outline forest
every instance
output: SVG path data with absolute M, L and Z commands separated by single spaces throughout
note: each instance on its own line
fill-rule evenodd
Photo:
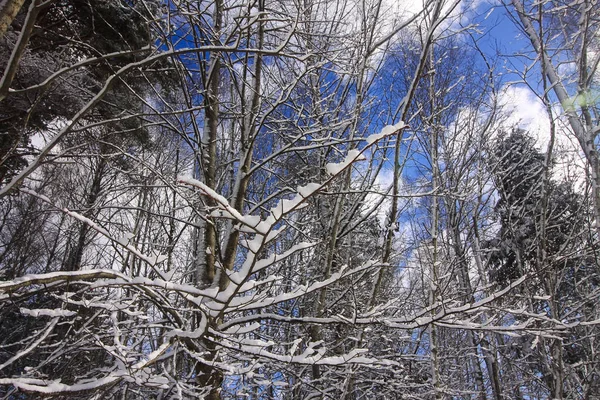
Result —
M 0 399 L 447 399 L 598 399 L 600 395 L 600 21 L 600 2 L 596 0 L 0 0 Z

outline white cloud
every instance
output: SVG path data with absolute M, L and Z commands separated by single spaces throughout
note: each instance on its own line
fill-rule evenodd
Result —
M 374 192 L 369 193 L 365 198 L 365 203 L 363 207 L 363 213 L 373 212 L 373 208 L 377 207 L 374 212 L 381 226 L 385 226 L 386 220 L 391 209 L 392 203 L 390 198 L 384 198 L 380 193 L 386 193 L 391 186 L 393 181 L 393 170 L 383 168 L 376 177 L 373 187 L 370 189 Z
M 536 140 L 537 149 L 546 153 L 550 140 L 551 120 L 543 103 L 530 89 L 524 86 L 511 85 L 503 87 L 499 96 L 499 104 L 505 117 L 500 124 L 500 128 L 507 130 L 514 128 L 519 128 L 528 131 Z M 556 133 L 553 151 L 555 163 L 554 172 L 555 179 L 575 181 L 581 185 L 585 180 L 585 161 L 579 145 L 576 140 L 564 115 L 562 108 L 559 104 L 553 104 L 552 109 L 552 115 L 555 125 Z
M 538 139 L 537 142 L 540 149 L 546 147 L 549 139 L 550 126 L 549 117 L 545 107 L 541 100 L 529 89 L 523 86 L 510 85 L 503 88 L 500 93 L 499 98 L 499 104 L 502 108 L 503 112 L 506 117 L 503 121 L 502 125 L 506 128 L 517 127 L 528 131 Z

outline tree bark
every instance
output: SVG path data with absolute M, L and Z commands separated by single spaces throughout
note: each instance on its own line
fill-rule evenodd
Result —
M 3 0 L 0 4 L 0 39 L 3 38 L 8 28 L 12 23 L 14 19 L 24 4 L 25 0 Z

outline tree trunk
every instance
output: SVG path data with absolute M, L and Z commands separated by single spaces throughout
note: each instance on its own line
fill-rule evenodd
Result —
M 87 223 L 80 222 L 80 227 L 73 246 L 68 254 L 67 258 L 63 266 L 63 271 L 78 271 L 81 267 L 82 259 L 86 244 L 87 235 L 91 227 Z M 96 203 L 100 194 L 102 181 L 107 163 L 105 158 L 100 157 L 94 172 L 91 186 L 87 195 L 85 207 L 84 217 L 92 219 L 97 213 Z
M 3 0 L 0 4 L 0 39 L 3 38 L 8 28 L 12 23 L 14 19 L 24 4 L 25 0 Z

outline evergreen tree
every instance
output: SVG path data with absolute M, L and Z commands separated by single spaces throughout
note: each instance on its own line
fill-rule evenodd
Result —
M 500 229 L 496 238 L 488 243 L 492 268 L 490 275 L 491 280 L 501 285 L 505 285 L 522 276 L 525 262 L 531 261 L 535 258 L 536 222 L 537 214 L 540 209 L 541 189 L 542 176 L 544 171 L 544 156 L 535 147 L 534 140 L 523 131 L 517 130 L 506 136 L 501 137 L 494 147 L 493 152 L 495 182 L 499 198 L 495 208 L 500 221 Z
M 490 274 L 491 280 L 501 285 L 505 285 L 529 272 L 536 272 L 535 264 L 540 260 L 540 246 L 543 246 L 546 260 L 565 264 L 565 258 L 560 255 L 568 248 L 582 244 L 581 230 L 589 216 L 581 196 L 573 188 L 572 183 L 549 180 L 544 187 L 543 181 L 545 172 L 546 156 L 535 147 L 535 141 L 526 131 L 516 130 L 510 134 L 501 137 L 493 148 L 493 167 L 498 196 L 496 206 L 500 227 L 497 237 L 487 243 L 492 267 Z M 582 259 L 578 254 L 568 256 L 568 263 L 580 263 Z M 546 227 L 544 232 L 540 231 L 542 218 Z
M 585 339 L 589 334 L 585 328 L 577 327 L 578 323 L 595 317 L 595 312 L 587 306 L 589 296 L 597 287 L 598 282 L 594 259 L 590 255 L 591 243 L 589 233 L 586 229 L 591 219 L 591 211 L 581 195 L 575 191 L 571 182 L 561 182 L 551 179 L 552 161 L 536 148 L 533 138 L 526 132 L 518 130 L 499 138 L 493 149 L 493 168 L 498 196 L 496 208 L 500 224 L 497 236 L 486 243 L 489 256 L 491 281 L 503 287 L 527 274 L 527 281 L 513 292 L 517 295 L 506 301 L 514 308 L 524 308 L 537 315 L 542 315 L 550 321 L 560 321 L 574 324 L 562 339 L 555 338 L 545 339 L 497 337 L 501 347 L 500 352 L 505 360 L 521 359 L 517 369 L 506 363 L 503 379 L 515 381 L 528 380 L 527 376 L 541 377 L 540 384 L 527 388 L 534 393 L 561 399 L 569 388 L 580 386 L 590 377 L 571 379 L 585 373 L 577 366 L 582 362 L 594 363 L 588 355 L 594 352 L 594 343 Z M 549 366 L 547 359 L 554 359 Z M 593 385 L 587 381 L 583 386 Z M 556 328 L 552 324 L 548 329 Z
M 36 149 L 30 146 L 30 138 L 37 134 L 44 134 L 55 125 L 69 119 L 102 88 L 107 78 L 124 65 L 140 59 L 149 51 L 153 38 L 150 22 L 153 2 L 100 1 L 62 0 L 51 2 L 40 10 L 35 19 L 35 26 L 30 35 L 22 35 L 28 16 L 29 0 L 21 9 L 4 37 L 0 39 L 0 70 L 3 74 L 3 86 L 10 85 L 12 91 L 0 97 L 0 183 L 6 183 L 27 164 L 25 157 L 36 154 Z M 103 125 L 110 130 L 124 130 L 142 135 L 139 120 L 133 116 L 140 111 L 142 104 L 136 94 L 140 94 L 144 84 L 140 77 L 129 75 L 127 81 L 117 82 L 98 104 L 84 118 L 89 123 L 111 120 Z M 20 42 L 28 39 L 28 48 L 16 59 L 10 59 Z M 86 65 L 76 68 L 67 68 L 84 60 L 91 61 Z M 16 71 L 11 80 L 9 67 L 18 62 Z

